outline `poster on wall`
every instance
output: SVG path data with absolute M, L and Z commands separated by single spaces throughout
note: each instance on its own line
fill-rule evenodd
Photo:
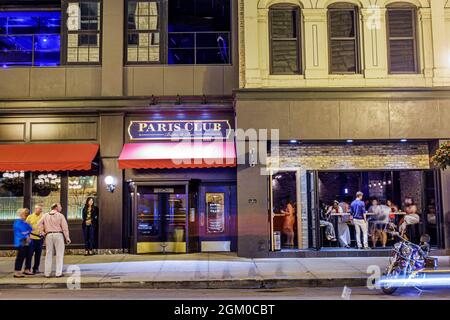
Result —
M 223 233 L 225 228 L 224 200 L 225 196 L 224 193 L 206 193 L 206 219 L 207 217 L 206 226 L 207 233 Z

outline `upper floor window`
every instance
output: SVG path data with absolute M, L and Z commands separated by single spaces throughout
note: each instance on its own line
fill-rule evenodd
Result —
M 150 62 L 157 63 L 161 62 L 160 37 L 160 29 L 161 25 L 160 18 L 160 9 L 161 5 L 160 1 L 128 1 L 127 12 L 127 62 Z
M 231 0 L 169 0 L 168 17 L 168 64 L 229 64 L 231 61 L 230 55 L 231 31 Z
M 60 47 L 61 15 L 60 11 L 2 11 L 0 14 L 0 65 L 4 68 L 11 66 L 56 66 L 60 64 Z
M 389 73 L 418 73 L 417 35 L 416 26 L 416 8 L 414 7 L 399 4 L 397 5 L 392 5 L 387 8 L 387 21 L 388 43 L 388 53 Z
M 97 0 L 66 0 L 62 11 L 65 13 L 66 29 L 65 37 L 66 49 L 66 59 L 67 64 L 77 64 L 92 63 L 96 64 L 100 63 L 101 50 L 101 1 Z
M 358 8 L 351 4 L 341 3 L 339 4 L 335 4 L 329 7 L 328 12 L 329 46 L 329 51 L 330 73 L 333 74 L 359 73 L 359 51 L 358 28 Z
M 270 7 L 269 16 L 270 50 L 270 70 L 271 74 L 301 74 L 300 40 L 299 19 L 300 8 L 296 6 L 281 4 Z
M 180 64 L 231 64 L 231 0 L 171 0 L 167 1 L 153 0 L 128 0 L 127 9 L 127 63 L 157 63 Z M 162 21 L 161 16 L 168 17 Z

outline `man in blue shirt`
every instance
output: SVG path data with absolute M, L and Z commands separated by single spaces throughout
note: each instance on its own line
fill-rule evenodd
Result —
M 361 231 L 363 234 L 363 241 L 364 249 L 371 249 L 368 245 L 368 227 L 367 225 L 365 203 L 362 201 L 363 197 L 363 193 L 359 191 L 356 194 L 356 199 L 351 203 L 350 208 L 350 212 L 353 218 L 353 222 L 355 227 L 357 245 L 358 249 L 362 249 L 361 238 Z

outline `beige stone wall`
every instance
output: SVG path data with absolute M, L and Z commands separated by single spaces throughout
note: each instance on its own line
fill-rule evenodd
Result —
M 109 0 L 103 2 L 102 31 L 102 49 L 77 47 L 78 43 L 78 36 L 74 35 L 69 38 L 70 43 L 77 50 L 68 52 L 69 61 L 73 61 L 79 58 L 79 62 L 98 60 L 101 54 L 101 65 L 97 66 L 85 65 L 81 66 L 77 65 L 43 68 L 34 67 L 0 68 L 0 99 L 18 99 L 27 98 L 34 99 L 57 98 L 151 96 L 174 96 L 179 95 L 200 96 L 204 95 L 229 96 L 233 95 L 233 90 L 239 87 L 238 27 L 237 18 L 238 9 L 237 4 L 233 6 L 233 19 L 232 65 L 167 65 L 163 64 L 141 65 L 124 65 L 124 23 L 125 5 L 124 0 Z M 127 51 L 139 62 L 156 61 L 159 55 L 159 47 L 153 46 L 147 47 L 147 43 L 156 43 L 160 41 L 155 33 L 151 36 L 145 35 L 139 35 L 139 45 Z M 140 30 L 154 27 L 156 16 L 152 16 L 148 19 L 140 19 L 137 23 Z M 137 10 L 139 14 L 155 13 L 155 7 L 150 6 L 146 3 L 139 3 Z
M 278 129 L 281 140 L 297 139 L 302 140 L 368 140 L 372 139 L 385 140 L 406 138 L 411 139 L 434 139 L 450 137 L 450 100 L 445 98 L 441 99 L 432 99 L 421 96 L 414 97 L 407 93 L 395 92 L 386 97 L 376 97 L 377 93 L 362 93 L 361 96 L 354 97 L 357 92 L 344 92 L 340 94 L 329 94 L 317 91 L 303 94 L 307 99 L 302 97 L 297 100 L 289 100 L 290 92 L 280 92 L 278 97 L 274 97 L 277 93 L 270 92 L 262 96 L 258 93 L 254 94 L 255 99 L 248 99 L 237 97 L 236 109 L 237 119 L 237 127 L 247 129 Z M 430 96 L 439 94 L 431 92 Z M 394 98 L 401 95 L 402 99 Z M 285 96 L 284 101 L 280 96 Z
M 360 32 L 361 74 L 345 75 L 329 75 L 327 8 L 330 4 L 340 1 L 332 0 L 246 0 L 242 19 L 243 30 L 240 37 L 246 42 L 241 46 L 245 48 L 245 66 L 241 66 L 241 88 L 291 88 L 314 87 L 429 87 L 450 85 L 450 66 L 449 55 L 450 39 L 444 35 L 450 26 L 450 6 L 446 0 L 404 0 L 417 7 L 417 17 L 418 51 L 420 72 L 416 74 L 399 74 L 393 75 L 388 73 L 386 27 L 385 15 L 387 5 L 397 1 L 387 0 L 372 1 L 368 0 L 349 0 L 344 2 L 353 3 L 359 7 L 359 19 L 358 23 Z M 297 5 L 301 8 L 302 49 L 303 71 L 302 75 L 269 75 L 269 36 L 268 15 L 270 6 L 277 3 L 289 3 Z

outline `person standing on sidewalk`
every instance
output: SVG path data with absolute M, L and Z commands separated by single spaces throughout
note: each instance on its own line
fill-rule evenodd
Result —
M 362 249 L 361 238 L 361 231 L 363 235 L 363 241 L 364 249 L 370 249 L 368 242 L 368 229 L 366 215 L 365 203 L 362 201 L 363 197 L 363 193 L 359 191 L 356 194 L 356 199 L 351 203 L 350 208 L 350 212 L 352 216 L 354 225 L 355 225 L 356 237 L 357 245 L 358 249 Z
M 65 245 L 71 243 L 67 221 L 62 213 L 62 207 L 60 203 L 56 203 L 51 206 L 51 211 L 45 214 L 39 224 L 40 230 L 44 233 L 45 237 L 46 250 L 45 267 L 44 273 L 46 278 L 50 277 L 52 270 L 52 263 L 54 251 L 56 255 L 56 277 L 62 277 L 62 275 Z
M 82 220 L 83 218 L 82 226 L 85 244 L 85 256 L 93 255 L 93 252 L 95 240 L 95 230 L 97 229 L 98 221 L 98 208 L 94 204 L 94 197 L 88 197 L 85 205 L 82 212 Z
M 15 262 L 15 269 L 14 278 L 23 278 L 24 276 L 22 273 L 23 264 L 28 254 L 29 247 L 30 235 L 32 228 L 26 221 L 27 217 L 29 213 L 29 210 L 25 208 L 22 208 L 17 210 L 18 219 L 16 219 L 13 226 L 14 236 L 14 244 L 17 250 Z
M 26 222 L 31 225 L 32 229 L 30 238 L 31 238 L 28 255 L 26 261 L 26 267 L 25 274 L 32 275 L 40 273 L 39 269 L 42 251 L 43 241 L 39 227 L 39 223 L 42 218 L 42 205 L 38 204 L 35 207 L 34 213 L 28 216 Z M 31 268 L 33 256 L 34 256 L 34 263 L 33 268 Z

